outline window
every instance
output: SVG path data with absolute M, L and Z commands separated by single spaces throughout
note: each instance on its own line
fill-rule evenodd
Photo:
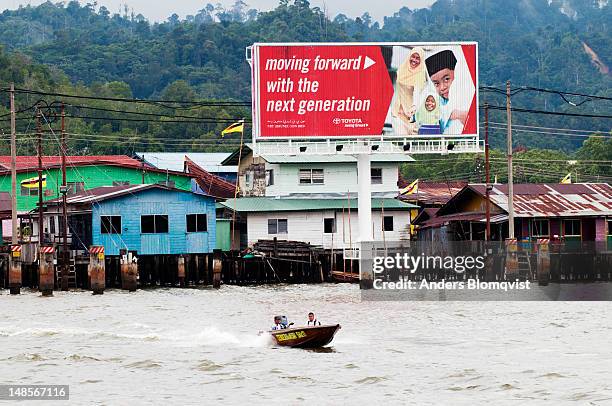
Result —
M 544 237 L 548 238 L 549 236 L 549 221 L 545 219 L 537 219 L 532 221 L 532 237 Z
M 581 234 L 581 221 L 578 219 L 572 219 L 568 220 L 564 220 L 563 224 L 564 230 L 564 235 L 567 236 L 580 236 Z
M 121 230 L 122 226 L 121 221 L 121 216 L 100 216 L 101 222 L 101 234 L 121 234 Z
M 299 169 L 299 183 L 304 185 L 309 184 L 324 184 L 324 173 L 323 169 Z
M 141 233 L 145 234 L 162 233 L 168 233 L 168 215 L 142 215 L 141 218 Z
M 371 184 L 381 184 L 383 183 L 382 176 L 382 168 L 371 168 Z
M 394 229 L 394 225 L 393 216 L 384 216 L 383 221 L 383 231 L 393 231 Z
M 50 218 L 49 216 L 49 229 L 51 234 L 55 234 L 56 232 L 55 220 L 55 216 L 51 216 Z
M 273 170 L 269 169 L 271 170 L 266 170 L 266 186 L 270 186 L 274 185 L 274 174 Z
M 286 234 L 288 231 L 288 220 L 286 219 L 269 219 L 268 222 L 268 234 Z
M 186 216 L 187 224 L 187 232 L 193 233 L 194 232 L 207 232 L 207 218 L 206 214 L 189 214 Z
M 67 195 L 71 195 L 79 193 L 85 191 L 84 182 L 67 182 Z
M 113 181 L 112 184 L 112 186 L 125 186 L 130 185 L 130 182 L 128 181 Z
M 336 231 L 336 229 L 335 218 L 324 218 L 324 233 L 328 234 L 331 233 L 335 233 Z
M 22 186 L 21 189 L 21 196 L 38 196 L 38 187 L 34 188 L 27 188 Z

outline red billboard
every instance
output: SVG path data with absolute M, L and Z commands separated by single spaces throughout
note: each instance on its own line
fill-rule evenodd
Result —
M 253 135 L 257 139 L 296 138 L 301 139 L 370 136 L 400 137 L 415 136 L 475 136 L 478 130 L 477 69 L 477 43 L 388 43 L 366 44 L 344 43 L 318 43 L 314 44 L 254 44 L 251 49 L 253 112 Z

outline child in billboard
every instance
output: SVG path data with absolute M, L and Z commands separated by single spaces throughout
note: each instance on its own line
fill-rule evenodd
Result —
M 436 93 L 429 88 L 424 91 L 424 96 L 415 115 L 416 121 L 419 125 L 418 135 L 437 135 L 441 134 L 440 123 L 441 115 L 439 105 L 439 101 Z
M 442 133 L 446 135 L 461 135 L 467 118 L 467 107 L 462 96 L 472 94 L 460 88 L 466 81 L 465 72 L 465 68 L 460 72 L 456 72 L 457 64 L 457 60 L 452 50 L 447 49 L 434 54 L 428 57 L 425 62 L 430 79 L 440 98 L 440 113 L 441 111 L 440 125 Z
M 407 59 L 400 65 L 397 73 L 396 92 L 392 110 L 393 117 L 400 119 L 398 124 L 401 125 L 400 133 L 412 134 L 416 132 L 417 125 L 414 122 L 413 117 L 416 109 L 414 100 L 416 95 L 420 94 L 427 81 L 424 59 L 424 50 L 420 47 L 415 47 L 410 52 Z

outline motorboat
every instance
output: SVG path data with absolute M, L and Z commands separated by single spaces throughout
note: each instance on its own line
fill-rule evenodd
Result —
M 299 348 L 315 348 L 322 347 L 330 343 L 339 329 L 341 328 L 340 324 L 333 325 L 308 326 L 296 327 L 292 327 L 292 325 L 283 329 L 268 331 L 278 345 Z

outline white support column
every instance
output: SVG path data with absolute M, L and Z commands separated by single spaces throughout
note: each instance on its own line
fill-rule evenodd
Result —
M 372 213 L 371 200 L 372 196 L 371 189 L 371 171 L 370 154 L 358 154 L 358 213 L 359 235 L 359 241 L 372 241 Z
M 371 171 L 370 154 L 363 153 L 357 155 L 358 181 L 358 213 L 359 235 L 359 250 L 360 258 L 359 262 L 360 268 L 360 285 L 362 289 L 367 289 L 371 288 L 373 283 L 372 254 L 372 212 Z

